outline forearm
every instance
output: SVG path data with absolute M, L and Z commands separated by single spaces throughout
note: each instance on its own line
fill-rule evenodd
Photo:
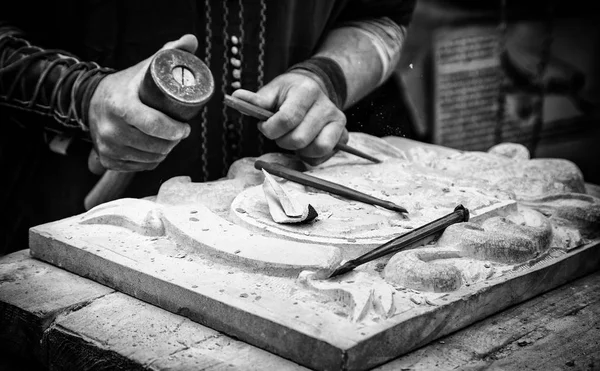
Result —
M 102 78 L 112 71 L 101 67 L 94 63 L 88 62 L 83 62 L 66 52 L 58 50 L 46 50 L 30 44 L 21 31 L 9 25 L 5 22 L 0 22 L 0 106 L 9 107 L 15 109 L 53 117 L 53 122 L 48 128 L 57 131 L 87 130 L 87 116 L 90 98 Z
M 328 34 L 315 56 L 331 58 L 338 63 L 343 72 L 346 83 L 347 96 L 343 108 L 348 108 L 372 91 L 389 77 L 397 65 L 405 36 L 405 28 L 397 25 L 388 19 L 349 23 L 339 28 L 334 29 Z

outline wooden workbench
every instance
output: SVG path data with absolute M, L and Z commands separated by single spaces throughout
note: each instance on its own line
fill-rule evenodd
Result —
M 139 369 L 166 370 L 302 370 L 301 366 L 146 303 L 33 258 L 29 254 L 29 250 L 23 250 L 0 258 L 0 353 L 10 354 L 13 360 L 2 359 L 0 367 L 17 364 L 19 369 L 33 359 L 53 370 L 135 370 Z M 533 370 L 600 370 L 600 270 L 500 313 L 377 368 L 381 370 L 522 369 Z M 14 360 L 14 356 L 22 356 L 25 360 Z
M 281 370 L 306 370 L 302 366 L 169 312 L 57 267 L 33 258 L 27 248 L 0 258 L 0 371 L 48 369 L 55 370 Z M 483 320 L 378 367 L 378 371 L 407 370 L 600 370 L 600 271 L 596 271 Z M 600 198 L 600 186 L 586 183 L 587 193 Z

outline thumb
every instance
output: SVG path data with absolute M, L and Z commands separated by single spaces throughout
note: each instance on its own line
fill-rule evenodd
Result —
M 198 42 L 196 36 L 191 34 L 186 34 L 177 40 L 171 41 L 165 44 L 160 50 L 169 49 L 180 49 L 194 54 L 198 46 Z

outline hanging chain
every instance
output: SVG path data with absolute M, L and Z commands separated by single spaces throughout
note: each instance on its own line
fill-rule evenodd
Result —
M 222 1 L 223 9 L 223 14 L 222 18 L 223 24 L 223 65 L 221 92 L 224 97 L 227 93 L 228 80 L 229 70 L 228 66 L 229 64 L 229 57 L 228 59 L 229 51 L 229 35 L 227 31 L 229 26 L 229 22 L 228 18 L 229 14 L 229 9 L 227 5 L 227 1 Z M 227 135 L 228 131 L 228 122 L 227 107 L 223 104 L 222 111 L 222 131 L 221 135 L 222 147 L 222 154 L 223 168 L 221 176 L 225 175 L 229 164 L 229 155 Z
M 260 0 L 261 9 L 260 10 L 259 40 L 259 57 L 257 89 L 262 88 L 264 83 L 264 64 L 265 50 L 266 16 L 266 4 L 265 0 Z M 257 149 L 259 154 L 262 154 L 264 146 L 264 138 L 261 132 L 257 132 Z
M 244 30 L 244 7 L 243 0 L 238 0 L 239 9 L 238 13 L 239 21 L 239 47 L 238 52 L 240 63 L 239 72 L 239 76 L 234 77 L 241 82 L 242 80 L 244 61 L 244 50 L 243 46 L 245 41 L 246 36 Z M 244 148 L 244 136 L 243 132 L 244 124 L 244 115 L 239 115 L 238 117 L 236 129 L 237 139 L 237 149 L 234 153 L 234 157 L 233 160 L 237 160 L 243 152 Z
M 205 105 L 202 111 L 201 118 L 201 147 L 202 169 L 203 181 L 207 180 L 209 176 L 208 164 L 207 133 L 207 123 L 208 105 Z M 212 21 L 210 0 L 205 0 L 205 17 L 206 15 L 205 29 L 206 33 L 205 38 L 205 62 L 209 69 L 211 68 L 210 61 L 211 61 L 212 43 Z

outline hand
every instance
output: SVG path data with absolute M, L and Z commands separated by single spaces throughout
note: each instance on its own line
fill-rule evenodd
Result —
M 293 71 L 281 75 L 255 93 L 241 89 L 233 92 L 233 96 L 272 111 L 276 111 L 274 115 L 266 121 L 260 122 L 258 128 L 267 138 L 275 140 L 279 147 L 286 149 L 294 150 L 301 159 L 310 165 L 315 166 L 329 159 L 334 153 L 334 147 L 338 142 L 347 143 L 349 134 L 345 128 L 346 118 L 344 114 L 327 96 L 319 78 L 311 73 L 303 71 Z
M 107 76 L 99 84 L 90 102 L 89 119 L 89 126 L 92 142 L 101 164 L 108 169 L 122 171 L 137 171 L 154 169 L 170 152 L 180 141 L 188 136 L 190 132 L 190 128 L 188 124 L 173 119 L 159 111 L 147 106 L 140 101 L 138 93 L 142 79 L 150 63 L 151 57 L 129 68 Z M 194 53 L 197 47 L 197 39 L 192 35 L 185 35 L 178 40 L 165 44 L 162 49 L 181 49 Z

